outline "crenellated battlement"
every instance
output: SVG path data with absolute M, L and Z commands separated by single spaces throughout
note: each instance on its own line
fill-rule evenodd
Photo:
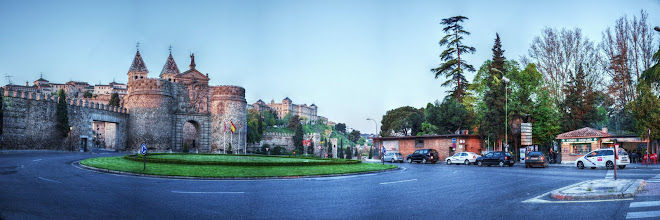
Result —
M 211 86 L 212 101 L 213 100 L 218 100 L 227 99 L 241 101 L 245 101 L 245 89 L 241 87 L 237 86 L 225 85 L 221 85 L 223 86 Z
M 99 101 L 85 98 L 82 99 L 78 98 L 67 98 L 66 103 L 71 106 L 76 106 L 86 108 L 102 110 L 124 114 L 128 114 L 128 110 L 124 107 L 110 106 L 106 104 L 100 103 Z M 47 102 L 57 103 L 58 97 L 56 96 L 49 96 L 45 94 L 21 91 L 10 91 L 4 90 L 4 96 L 9 97 L 25 99 L 30 100 L 37 100 Z
M 171 91 L 170 93 L 172 87 L 172 83 L 162 79 L 156 78 L 149 78 L 147 79 L 142 79 L 134 80 L 128 83 L 128 91 L 127 91 L 129 95 L 136 94 L 156 94 L 163 95 L 172 96 Z

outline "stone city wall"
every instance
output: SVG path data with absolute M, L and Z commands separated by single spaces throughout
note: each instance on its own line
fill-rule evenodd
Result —
M 67 99 L 69 123 L 72 129 L 69 137 L 63 137 L 57 133 L 57 97 L 51 97 L 36 93 L 9 91 L 4 91 L 2 100 L 4 105 L 3 112 L 3 132 L 0 144 L 0 148 L 5 149 L 48 149 L 69 150 L 80 147 L 85 143 L 87 149 L 92 148 L 94 135 L 92 127 L 94 121 L 100 121 L 116 123 L 115 140 L 114 145 L 116 149 L 123 150 L 126 143 L 127 111 L 123 108 L 109 106 L 92 102 L 86 99 Z
M 211 152 L 221 153 L 229 150 L 229 143 L 231 143 L 232 151 L 236 153 L 240 151 L 242 153 L 246 147 L 246 136 L 247 128 L 246 124 L 247 114 L 247 103 L 245 99 L 245 89 L 237 86 L 212 86 L 210 91 L 211 95 L 210 101 L 211 121 Z M 233 135 L 230 130 L 232 121 L 236 127 L 236 131 Z

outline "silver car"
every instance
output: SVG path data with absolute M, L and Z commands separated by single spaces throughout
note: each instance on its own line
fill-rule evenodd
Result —
M 383 158 L 384 161 L 388 161 L 394 163 L 394 162 L 398 162 L 403 163 L 404 159 L 404 157 L 401 153 L 395 152 L 389 152 L 388 154 L 387 152 Z

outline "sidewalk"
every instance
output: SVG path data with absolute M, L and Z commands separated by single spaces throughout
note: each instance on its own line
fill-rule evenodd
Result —
M 646 184 L 644 180 L 640 179 L 621 179 L 617 180 L 609 179 L 599 179 L 597 180 L 590 180 L 571 185 L 551 192 L 551 197 L 555 199 L 564 200 L 587 200 L 610 199 L 614 199 L 629 198 L 633 197 L 642 190 Z

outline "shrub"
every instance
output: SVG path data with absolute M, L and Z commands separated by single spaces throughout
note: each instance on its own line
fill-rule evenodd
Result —
M 276 146 L 276 147 L 272 149 L 272 153 L 270 154 L 275 155 L 282 155 L 286 153 L 286 149 L 280 146 Z

